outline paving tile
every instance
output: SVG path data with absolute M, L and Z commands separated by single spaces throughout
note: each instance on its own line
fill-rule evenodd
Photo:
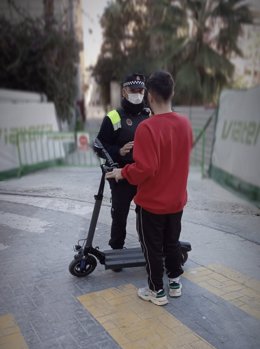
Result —
M 3 349 L 9 349 L 13 348 L 18 349 L 28 349 L 28 347 L 12 315 L 10 314 L 5 314 L 7 315 L 0 316 L 0 348 Z
M 230 302 L 237 307 L 252 316 L 260 320 L 260 282 L 236 271 L 221 265 L 208 265 L 210 266 L 196 268 L 185 271 L 184 277 L 204 288 L 216 295 Z
M 244 348 L 256 349 L 260 348 L 259 320 L 246 313 L 234 305 L 194 283 L 184 278 L 183 279 L 183 293 L 182 297 L 175 299 L 167 305 L 168 311 L 181 321 L 184 324 L 211 343 L 217 348 L 226 349 L 246 349 Z
M 99 263 L 93 273 L 85 278 L 74 278 L 68 271 L 68 266 L 73 257 L 72 247 L 79 237 L 85 237 L 90 220 L 90 215 L 84 218 L 51 210 L 41 210 L 37 207 L 13 204 L 5 206 L 7 211 L 42 219 L 51 224 L 44 234 L 38 235 L 18 230 L 12 230 L 5 226 L 1 234 L 1 242 L 11 247 L 0 252 L 0 316 L 11 313 L 20 334 L 29 349 L 63 349 L 71 345 L 73 349 L 121 349 L 110 332 L 119 337 L 127 338 L 123 348 L 155 348 L 201 349 L 209 343 L 219 349 L 260 349 L 258 310 L 258 299 L 255 295 L 259 290 L 259 282 L 247 275 L 241 274 L 222 265 L 214 264 L 200 267 L 200 278 L 196 282 L 183 277 L 183 296 L 178 299 L 171 299 L 169 304 L 162 309 L 151 304 L 140 301 L 136 296 L 128 305 L 126 299 L 133 297 L 137 287 L 142 287 L 146 282 L 147 276 L 144 267 L 124 269 L 121 273 L 114 273 Z M 76 298 L 86 294 L 95 294 L 102 291 L 106 309 L 96 306 L 99 298 L 92 304 L 86 297 L 86 305 L 94 307 L 89 312 Z M 95 244 L 107 250 L 107 239 L 110 229 L 110 224 L 101 224 L 95 238 Z M 194 269 L 201 260 L 197 256 L 193 261 L 192 252 L 184 270 Z M 127 246 L 136 246 L 136 233 L 130 232 L 127 237 Z M 159 329 L 164 338 L 154 329 L 147 336 L 147 328 L 155 329 L 153 318 L 160 319 Z M 92 313 L 96 308 L 100 313 L 98 321 Z M 113 316 L 112 309 L 117 309 L 117 317 Z M 195 238 L 192 242 L 195 253 L 200 254 L 195 249 Z M 168 342 L 179 339 L 178 345 Z M 246 247 L 251 250 L 256 248 L 251 244 Z M 243 270 L 251 267 L 249 262 Z M 110 213 L 106 206 L 105 215 Z M 134 219 L 130 218 L 130 222 L 134 224 Z M 134 320 L 137 313 L 138 321 Z M 15 346 L 7 349 L 17 349 Z
M 122 349 L 129 348 L 136 349 L 145 348 L 149 348 L 156 342 L 156 348 L 174 348 L 175 346 L 181 349 L 186 345 L 193 343 L 195 341 L 199 341 L 207 348 L 212 348 L 214 347 L 188 328 L 162 308 L 141 300 L 136 295 L 136 288 L 130 284 L 116 288 L 114 287 L 101 291 L 80 296 L 78 299 L 83 305 L 100 323 L 120 346 Z

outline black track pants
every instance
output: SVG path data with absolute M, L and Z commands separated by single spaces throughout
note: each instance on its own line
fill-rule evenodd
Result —
M 111 237 L 109 241 L 109 245 L 114 249 L 119 249 L 123 248 L 125 240 L 126 234 L 127 219 L 130 207 L 131 202 L 136 193 L 136 186 L 131 185 L 125 180 L 120 180 L 117 184 L 114 180 L 110 181 L 110 185 L 112 198 L 112 203 L 111 214 L 112 218 L 111 233 Z
M 141 207 L 137 207 L 137 228 L 141 245 L 146 262 L 146 268 L 148 276 L 148 285 L 151 290 L 156 291 L 163 289 L 163 282 L 164 266 L 168 277 L 173 278 L 180 276 L 183 272 L 181 264 L 182 259 L 181 256 L 181 247 L 179 241 L 181 226 L 182 211 L 174 214 L 154 214 L 145 210 Z

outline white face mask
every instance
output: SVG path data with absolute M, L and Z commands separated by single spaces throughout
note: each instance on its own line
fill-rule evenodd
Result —
M 134 104 L 138 104 L 142 103 L 144 96 L 143 94 L 137 93 L 129 93 L 127 97 L 127 99 L 130 103 Z

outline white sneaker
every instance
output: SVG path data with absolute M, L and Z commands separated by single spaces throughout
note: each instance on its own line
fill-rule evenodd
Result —
M 146 301 L 150 301 L 155 304 L 158 305 L 164 305 L 168 303 L 168 300 L 164 290 L 162 289 L 156 292 L 151 290 L 147 287 L 143 288 L 139 288 L 137 293 L 140 298 Z
M 178 278 L 172 279 L 169 278 L 169 284 L 168 282 L 169 292 L 169 296 L 172 297 L 180 297 L 182 293 L 182 285 Z

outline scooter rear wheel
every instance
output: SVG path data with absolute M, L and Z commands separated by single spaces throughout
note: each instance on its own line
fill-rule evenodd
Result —
M 182 250 L 182 264 L 183 266 L 186 262 L 188 258 L 188 252 L 184 250 Z
M 93 272 L 97 265 L 97 261 L 95 257 L 91 255 L 88 255 L 86 259 L 73 258 L 75 259 L 70 263 L 69 268 L 70 273 L 75 276 L 80 277 L 84 277 L 88 275 Z

